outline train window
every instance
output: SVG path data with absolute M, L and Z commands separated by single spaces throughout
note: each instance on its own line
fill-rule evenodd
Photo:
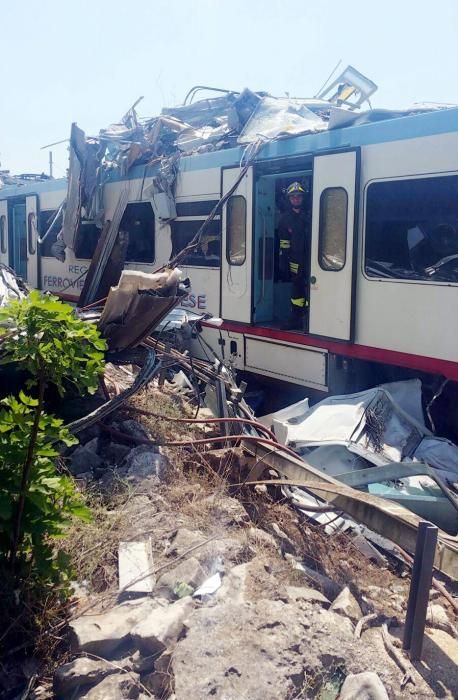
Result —
M 82 222 L 79 227 L 78 234 L 76 237 L 75 251 L 75 257 L 79 259 L 84 259 L 91 260 L 94 253 L 101 233 L 101 230 L 93 222 Z
M 52 246 L 56 241 L 57 235 L 61 229 L 62 221 L 60 216 L 59 219 L 53 224 L 52 229 L 43 242 L 40 247 L 41 255 L 45 257 L 53 257 Z M 54 218 L 56 211 L 52 210 L 43 210 L 39 212 L 38 225 L 38 230 L 41 239 L 45 235 Z
M 320 199 L 319 247 L 319 262 L 321 269 L 329 271 L 338 271 L 343 269 L 346 259 L 348 196 L 346 190 L 340 187 L 325 189 L 322 193 Z
M 367 188 L 366 203 L 365 258 L 365 272 L 370 277 L 458 283 L 458 175 L 387 181 L 373 183 Z
M 0 219 L 0 250 L 2 254 L 6 254 L 7 250 L 6 235 L 6 216 L 1 214 Z
M 119 228 L 129 234 L 129 240 L 126 257 L 126 262 L 154 263 L 155 257 L 155 219 L 153 210 L 150 202 L 139 202 L 127 204 Z
M 221 253 L 221 222 L 219 216 L 209 223 L 205 230 L 197 247 L 188 254 L 184 259 L 183 264 L 192 266 L 217 267 L 220 265 Z M 206 219 L 189 220 L 176 220 L 171 223 L 172 251 L 171 256 L 173 258 L 188 245 L 196 235 Z
M 36 235 L 35 237 L 36 231 L 36 212 L 29 212 L 28 216 L 27 225 L 28 250 L 29 255 L 34 255 L 36 252 Z
M 227 234 L 226 257 L 230 265 L 243 265 L 246 259 L 246 198 L 240 195 L 234 195 L 229 198 L 227 205 Z

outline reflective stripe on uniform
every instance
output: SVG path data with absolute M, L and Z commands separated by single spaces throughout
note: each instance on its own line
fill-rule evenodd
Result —
M 291 298 L 291 301 L 292 305 L 303 308 L 306 304 L 306 300 L 305 297 L 300 297 L 302 298 Z
M 290 249 L 291 245 L 291 243 L 289 239 L 282 239 L 284 240 L 280 240 L 280 249 Z
M 290 262 L 289 264 L 290 270 L 291 272 L 296 274 L 298 273 L 299 265 L 298 263 Z

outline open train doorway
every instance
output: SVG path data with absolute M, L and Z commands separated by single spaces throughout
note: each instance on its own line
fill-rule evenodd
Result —
M 253 266 L 253 322 L 258 325 L 280 328 L 286 325 L 291 314 L 292 278 L 288 263 L 290 251 L 284 250 L 285 242 L 281 240 L 280 227 L 286 216 L 291 210 L 291 204 L 287 193 L 288 187 L 294 183 L 298 183 L 303 191 L 301 210 L 301 232 L 300 239 L 296 239 L 296 248 L 300 248 L 300 255 L 305 262 L 304 283 L 304 296 L 308 297 L 308 270 L 310 263 L 311 200 L 312 178 L 311 166 L 288 171 L 268 172 L 259 171 L 255 184 L 255 200 Z M 303 314 L 303 330 L 307 330 L 307 313 L 304 305 Z

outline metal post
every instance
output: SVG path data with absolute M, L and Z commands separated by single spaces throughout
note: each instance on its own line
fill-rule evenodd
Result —
M 226 394 L 226 389 L 224 381 L 221 377 L 218 377 L 215 384 L 217 403 L 218 416 L 221 418 L 228 418 L 229 416 Z M 231 431 L 230 423 L 225 422 L 223 425 L 224 434 L 229 435 Z M 224 443 L 224 446 L 227 446 L 227 443 Z
M 430 523 L 422 521 L 419 525 L 412 574 L 405 624 L 405 628 L 403 644 L 403 649 L 410 649 L 411 659 L 416 660 L 421 659 L 428 602 L 431 585 L 434 561 L 438 532 L 438 528 Z
M 51 149 L 49 152 L 49 174 L 50 178 L 53 178 L 53 155 Z

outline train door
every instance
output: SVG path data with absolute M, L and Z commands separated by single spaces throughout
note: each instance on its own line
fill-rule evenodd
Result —
M 253 169 L 250 167 L 223 208 L 222 215 L 222 249 L 221 272 L 221 315 L 224 319 L 251 323 L 252 303 L 251 275 L 252 263 L 252 219 L 253 197 Z M 240 168 L 228 168 L 222 170 L 222 189 L 223 195 L 228 192 L 240 176 Z
M 356 245 L 357 195 L 359 187 L 359 167 L 360 153 L 359 148 L 330 154 L 315 156 L 313 167 L 313 187 L 309 326 L 309 333 L 316 335 L 346 341 L 352 341 L 354 332 L 354 308 L 356 263 L 355 258 Z
M 4 235 L 4 240 L 0 241 L 0 248 L 2 252 L 2 259 L 23 279 L 32 287 L 38 287 L 37 248 L 37 232 L 38 198 L 37 194 L 13 199 L 1 203 L 0 216 L 5 217 L 0 225 L 5 227 L 8 233 Z
M 24 198 L 17 200 L 10 200 L 9 204 L 8 219 L 8 241 L 9 263 L 10 267 L 13 268 L 16 274 L 23 279 L 27 281 L 27 246 L 26 203 Z

